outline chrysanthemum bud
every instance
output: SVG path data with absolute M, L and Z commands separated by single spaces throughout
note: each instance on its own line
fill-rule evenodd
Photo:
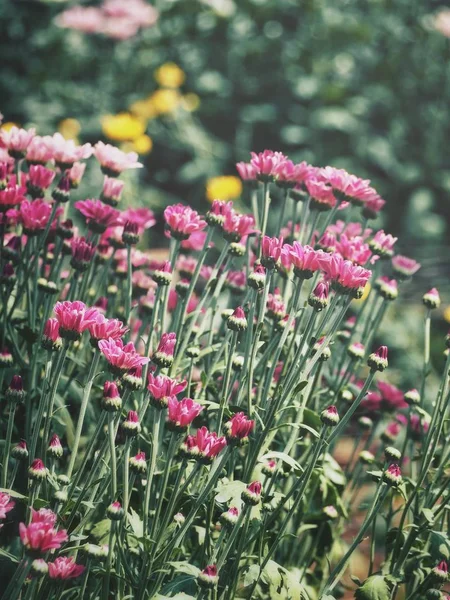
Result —
M 176 334 L 172 332 L 170 333 L 164 333 L 161 337 L 158 347 L 151 360 L 160 367 L 165 368 L 170 367 L 173 363 L 174 352 L 176 343 Z
M 425 294 L 424 295 L 422 299 L 423 303 L 427 308 L 431 310 L 434 309 L 439 308 L 441 301 L 437 288 L 433 288 Z
M 369 417 L 363 416 L 358 419 L 358 423 L 361 429 L 366 430 L 371 430 L 373 426 L 373 422 Z
M 166 286 L 170 285 L 173 276 L 170 262 L 166 261 L 162 266 L 154 271 L 153 275 L 153 279 L 158 285 L 162 286 Z
M 62 347 L 62 339 L 60 335 L 59 328 L 59 324 L 56 318 L 51 318 L 46 321 L 43 332 L 41 345 L 45 349 L 51 351 L 59 351 Z
M 197 346 L 189 346 L 186 350 L 186 355 L 188 358 L 195 359 L 199 357 L 200 353 L 200 348 Z
M 125 245 L 129 246 L 137 244 L 139 241 L 139 234 L 138 232 L 139 230 L 137 222 L 127 221 L 124 226 L 124 228 L 122 236 L 122 240 Z
M 53 494 L 53 499 L 60 503 L 63 503 L 67 502 L 68 496 L 68 495 L 67 491 L 63 489 L 58 489 L 60 490 L 55 490 Z
M 68 486 L 70 482 L 69 478 L 64 474 L 60 474 L 58 475 L 57 476 L 57 480 L 60 485 L 64 486 Z
M 141 429 L 137 412 L 133 411 L 129 411 L 126 420 L 122 423 L 122 427 L 124 432 L 127 437 L 135 437 L 140 433 Z
M 60 459 L 63 455 L 63 448 L 61 444 L 60 440 L 57 434 L 53 434 L 48 446 L 47 453 L 53 458 Z
M 224 430 L 227 440 L 230 445 L 245 445 L 248 441 L 248 437 L 253 430 L 255 424 L 254 420 L 248 419 L 242 411 L 234 415 L 224 426 Z
M 241 257 L 245 255 L 246 249 L 245 245 L 237 242 L 232 242 L 229 246 L 229 247 L 228 251 L 230 255 L 236 257 Z
M 47 280 L 46 278 L 42 277 L 37 280 L 37 285 L 39 290 L 45 294 L 51 296 L 49 295 L 54 295 L 58 293 L 58 288 L 55 282 Z
M 249 274 L 247 282 L 250 287 L 256 290 L 261 290 L 264 288 L 266 280 L 266 272 L 265 268 L 261 265 L 256 265 L 253 271 Z
M 70 199 L 70 189 L 71 187 L 69 178 L 65 176 L 62 176 L 56 187 L 52 192 L 52 198 L 57 202 L 62 203 L 67 203 Z
M 396 464 L 391 464 L 386 471 L 383 472 L 383 480 L 390 485 L 395 487 L 399 485 L 402 481 L 401 468 Z
M 262 467 L 262 473 L 268 477 L 269 477 L 273 476 L 277 469 L 277 463 L 275 460 L 271 459 L 266 462 Z
M 177 293 L 181 298 L 185 298 L 187 296 L 190 286 L 190 281 L 186 279 L 182 279 L 176 283 L 175 288 L 175 289 Z
M 361 463 L 366 464 L 371 464 L 375 461 L 375 457 L 371 452 L 364 450 L 360 452 L 359 457 L 358 457 Z
M 375 353 L 371 353 L 368 358 L 367 364 L 371 368 L 372 372 L 378 371 L 383 372 L 388 366 L 388 348 L 385 346 L 381 346 Z
M 99 545 L 88 543 L 83 547 L 84 552 L 91 558 L 102 560 L 106 559 L 108 555 L 109 551 L 108 545 Z
M 207 589 L 213 589 L 217 586 L 219 579 L 216 565 L 209 565 L 198 574 L 197 578 L 197 582 L 200 587 Z
M 384 453 L 386 460 L 386 461 L 391 462 L 396 461 L 400 461 L 401 457 L 401 452 L 397 449 L 391 446 L 389 446 L 385 448 Z
M 5 396 L 8 401 L 12 403 L 19 403 L 23 400 L 25 396 L 25 392 L 23 388 L 23 383 L 21 375 L 14 375 L 12 378 L 10 383 L 7 389 L 6 388 Z
M 8 349 L 4 347 L 0 351 L 0 368 L 7 368 L 13 365 L 13 357 L 11 353 Z
M 328 505 L 330 506 L 325 506 L 323 509 L 323 513 L 331 520 L 337 519 L 339 516 L 339 514 L 337 510 L 333 505 Z
M 240 355 L 236 355 L 232 357 L 232 367 L 233 371 L 237 372 L 241 371 L 242 368 L 244 364 L 244 356 Z
M 106 514 L 109 519 L 114 521 L 118 521 L 122 519 L 124 515 L 124 510 L 121 505 L 119 501 L 115 501 L 108 506 L 106 510 Z
M 230 507 L 229 509 L 221 514 L 219 518 L 220 523 L 225 526 L 229 526 L 233 527 L 237 523 L 239 516 L 240 512 L 238 508 L 234 507 Z
M 43 461 L 40 459 L 35 459 L 32 463 L 28 470 L 29 479 L 37 481 L 42 481 L 46 478 L 47 474 L 47 470 L 44 465 Z
M 126 387 L 132 390 L 136 391 L 142 388 L 143 384 L 142 375 L 142 367 L 138 365 L 138 367 L 130 369 L 128 372 L 124 373 L 121 380 Z
M 247 320 L 244 311 L 242 307 L 237 307 L 234 311 L 232 315 L 228 318 L 227 323 L 228 328 L 233 331 L 239 332 L 247 329 Z
M 395 300 L 398 296 L 398 285 L 395 279 L 390 280 L 386 277 L 383 277 L 378 280 L 378 289 L 380 296 L 386 300 L 391 301 Z
M 221 313 L 221 319 L 227 322 L 229 317 L 233 314 L 234 311 L 231 309 L 224 309 Z
M 116 383 L 111 381 L 106 381 L 104 384 L 103 394 L 101 404 L 102 408 L 106 411 L 111 412 L 116 412 L 120 410 L 122 406 L 122 400 Z
M 346 342 L 350 340 L 351 336 L 351 332 L 345 329 L 344 330 L 340 330 L 336 332 L 336 338 L 340 341 L 345 343 Z
M 0 275 L 0 284 L 4 285 L 6 288 L 11 287 L 16 283 L 16 277 L 13 265 L 10 263 L 6 263 L 3 268 L 2 272 Z
M 322 411 L 320 417 L 323 424 L 330 427 L 334 427 L 338 424 L 340 420 L 336 406 L 332 405 Z
M 33 560 L 31 567 L 31 569 L 32 573 L 36 576 L 43 576 L 47 574 L 48 572 L 48 566 L 45 560 L 41 558 L 42 559 L 37 559 Z
M 365 352 L 365 348 L 363 344 L 358 342 L 357 342 L 350 344 L 347 349 L 347 353 L 351 358 L 356 359 L 362 359 L 364 356 Z
M 11 456 L 17 460 L 27 460 L 29 455 L 26 442 L 22 439 L 20 442 L 11 449 Z
M 312 307 L 318 312 L 322 310 L 328 305 L 329 299 L 329 284 L 326 282 L 319 282 L 308 298 L 308 304 Z
M 410 406 L 415 406 L 420 404 L 421 399 L 419 391 L 416 389 L 412 389 L 405 392 L 404 397 L 405 402 Z
M 107 287 L 107 294 L 110 296 L 116 296 L 118 293 L 118 286 L 114 284 L 112 284 Z
M 355 397 L 353 393 L 347 388 L 343 388 L 343 389 L 339 391 L 339 395 L 338 396 L 339 400 L 341 400 L 349 404 L 352 403 Z
M 184 515 L 180 512 L 179 512 L 175 514 L 173 518 L 174 522 L 179 526 L 183 525 L 185 521 L 186 520 Z
M 140 452 L 131 458 L 130 456 L 129 462 L 130 470 L 136 473 L 145 474 L 147 469 L 146 457 L 144 452 Z
M 431 588 L 426 591 L 425 596 L 426 600 L 445 600 L 449 598 L 449 596 L 444 597 L 439 589 Z
M 248 485 L 246 489 L 241 493 L 241 498 L 245 504 L 254 506 L 260 503 L 261 499 L 262 487 L 261 483 L 259 481 L 255 481 Z
M 443 583 L 447 582 L 448 580 L 448 566 L 446 562 L 447 561 L 441 561 L 438 565 L 433 568 L 432 571 L 431 575 L 432 579 L 438 582 Z
M 321 352 L 319 360 L 323 362 L 327 361 L 331 356 L 331 350 L 329 346 L 327 345 L 323 348 L 323 343 L 325 339 L 324 335 L 323 337 L 320 338 L 315 342 L 311 351 L 311 356 L 314 356 L 321 348 Z

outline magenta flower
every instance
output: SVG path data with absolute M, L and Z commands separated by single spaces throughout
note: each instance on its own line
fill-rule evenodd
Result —
M 382 210 L 386 202 L 378 194 L 368 200 L 365 204 L 363 208 L 363 216 L 369 219 L 375 219 L 380 211 Z
M 0 190 L 0 212 L 4 212 L 20 204 L 26 200 L 25 195 L 24 196 L 26 190 L 25 187 L 16 185 L 11 185 L 4 189 L 5 190 Z
M 19 532 L 21 541 L 23 545 L 28 552 L 39 553 L 44 553 L 53 549 L 59 549 L 63 543 L 68 540 L 68 536 L 66 530 L 57 531 L 54 526 L 56 522 L 56 516 L 50 509 L 41 509 L 38 511 L 31 509 L 32 515 L 31 523 L 27 526 L 23 523 L 19 523 Z
M 210 210 L 206 213 L 206 220 L 209 225 L 215 225 L 219 226 L 223 225 L 227 215 L 234 213 L 233 208 L 233 202 L 231 201 L 226 202 L 219 200 L 213 200 Z
M 225 437 L 218 437 L 216 433 L 208 431 L 207 427 L 204 426 L 197 430 L 196 434 L 187 437 L 183 446 L 183 449 L 187 456 L 194 458 L 202 462 L 209 463 L 226 447 L 227 442 Z
M 93 244 L 89 242 L 83 237 L 73 239 L 71 243 L 71 251 L 72 253 L 71 266 L 75 269 L 79 271 L 85 271 L 89 266 L 95 254 L 96 248 Z
M 385 234 L 384 230 L 379 230 L 372 239 L 369 244 L 372 250 L 377 254 L 383 257 L 391 257 L 393 254 L 393 250 L 394 246 L 398 239 L 389 234 Z
M 109 177 L 105 174 L 101 196 L 101 200 L 107 204 L 114 207 L 120 202 L 121 197 L 125 182 L 116 178 Z
M 44 326 L 43 334 L 42 345 L 45 349 L 52 350 L 57 350 L 61 348 L 62 344 L 62 340 L 60 335 L 58 319 L 54 318 L 49 318 L 46 322 Z
M 189 207 L 181 204 L 165 207 L 164 216 L 166 226 L 172 236 L 177 239 L 181 240 L 185 240 L 189 238 L 191 234 L 200 231 L 206 227 L 207 223 L 200 217 L 198 213 Z
M 148 383 L 147 388 L 153 399 L 158 400 L 167 399 L 165 403 L 167 406 L 168 397 L 174 397 L 183 391 L 187 385 L 187 381 L 184 380 L 180 382 L 165 375 L 159 375 L 155 376 L 150 372 L 148 375 Z
M 345 234 L 341 234 L 339 241 L 335 245 L 335 249 L 343 258 L 361 266 L 363 266 L 368 262 L 372 255 L 372 252 L 368 244 L 365 243 L 362 238 L 358 236 L 350 238 Z
M 332 187 L 324 181 L 320 181 L 314 178 L 308 178 L 305 182 L 306 189 L 311 198 L 314 207 L 320 210 L 327 210 L 333 208 L 336 203 L 336 199 L 333 193 Z
M 252 152 L 251 155 L 250 165 L 255 169 L 257 179 L 264 182 L 273 181 L 276 175 L 276 171 L 280 164 L 286 161 L 287 157 L 280 152 L 275 152 L 271 150 L 266 150 L 259 154 Z
M 209 565 L 202 570 L 199 574 L 197 578 L 198 584 L 202 587 L 209 589 L 216 587 L 219 579 L 217 566 L 214 563 L 213 565 Z
M 81 575 L 85 571 L 85 566 L 76 564 L 74 558 L 65 556 L 56 558 L 54 562 L 48 562 L 48 575 L 50 579 L 64 580 L 71 579 L 75 578 Z
M 225 216 L 222 227 L 223 229 L 223 235 L 226 240 L 230 242 L 240 242 L 241 239 L 255 232 L 254 226 L 255 222 L 253 215 L 240 215 L 233 210 L 228 212 Z
M 171 365 L 173 361 L 175 347 L 176 345 L 176 334 L 172 332 L 170 333 L 164 333 L 161 337 L 158 347 L 152 358 L 153 362 L 159 366 L 163 367 L 167 367 Z
M 349 201 L 358 204 L 363 204 L 375 198 L 379 197 L 376 191 L 370 187 L 370 181 L 361 179 L 349 173 L 343 169 L 338 169 L 328 166 L 320 170 L 319 175 L 322 180 L 330 184 L 334 191 L 341 200 Z
M 187 429 L 192 422 L 200 413 L 204 407 L 190 398 L 183 398 L 180 402 L 173 396 L 168 399 L 168 426 L 173 429 L 178 431 Z
M 4 492 L 0 492 L 0 520 L 5 519 L 8 512 L 9 512 L 14 508 L 15 502 L 11 500 L 11 496 L 8 494 Z
M 261 241 L 262 251 L 261 262 L 263 266 L 269 269 L 273 269 L 278 263 L 280 259 L 282 251 L 284 241 L 282 237 L 277 238 L 277 237 L 272 238 L 268 236 L 263 236 L 262 243 Z
M 109 338 L 108 340 L 99 340 L 98 345 L 99 349 L 108 361 L 113 372 L 120 374 L 123 374 L 129 370 L 148 363 L 149 359 L 138 354 L 135 349 L 134 345 L 131 341 L 125 345 L 121 339 L 114 340 L 116 339 Z
M 36 130 L 33 128 L 26 130 L 13 126 L 9 131 L 2 129 L 0 132 L 0 146 L 5 147 L 10 155 L 15 158 L 21 158 L 25 156 L 27 149 L 35 135 Z
M 388 468 L 383 474 L 383 480 L 390 485 L 395 486 L 399 485 L 402 480 L 402 476 L 400 467 L 396 464 L 391 464 Z
M 338 291 L 345 293 L 349 293 L 354 292 L 365 286 L 371 276 L 371 271 L 354 264 L 348 260 L 344 260 L 340 254 L 335 253 L 330 256 L 328 261 L 323 263 L 322 267 L 328 280 L 332 282 Z
M 30 192 L 34 192 L 37 196 L 42 195 L 43 191 L 49 188 L 54 179 L 56 174 L 53 170 L 47 168 L 41 165 L 31 165 L 29 169 L 27 184 Z
M 90 323 L 88 329 L 93 342 L 97 342 L 103 339 L 112 339 L 117 340 L 127 333 L 128 329 L 123 323 L 123 322 L 117 319 L 109 319 L 97 311 L 94 321 Z
M 385 410 L 391 412 L 408 407 L 404 399 L 404 394 L 400 389 L 393 385 L 387 382 L 380 381 L 376 384 L 381 395 L 381 404 L 380 408 Z
M 419 270 L 421 266 L 418 262 L 413 259 L 401 255 L 397 255 L 392 258 L 392 265 L 394 272 L 398 274 L 401 278 L 408 278 L 415 274 Z
M 299 277 L 305 279 L 311 278 L 313 274 L 322 268 L 325 263 L 329 261 L 329 256 L 321 250 L 317 251 L 308 245 L 302 246 L 299 242 L 295 241 L 292 245 L 286 243 L 282 248 L 282 252 L 281 257 L 283 264 L 286 268 L 293 266 L 295 274 Z
M 49 136 L 34 136 L 27 148 L 26 157 L 28 164 L 40 164 L 44 165 L 48 162 L 53 159 L 53 139 Z
M 261 500 L 262 489 L 262 485 L 260 481 L 255 481 L 250 483 L 242 493 L 241 498 L 245 504 L 253 506 L 258 504 Z
M 79 201 L 74 204 L 75 208 L 79 210 L 81 214 L 85 217 L 88 227 L 97 233 L 103 233 L 108 227 L 112 227 L 122 225 L 123 221 L 121 213 L 117 210 L 108 205 L 106 205 L 97 199 L 87 199 L 89 200 Z
M 60 439 L 57 434 L 53 434 L 50 440 L 49 445 L 47 451 L 50 456 L 54 458 L 61 458 L 63 455 L 63 448 Z
M 134 152 L 126 153 L 115 147 L 109 144 L 105 144 L 99 140 L 94 148 L 94 155 L 100 163 L 102 171 L 107 175 L 114 177 L 117 177 L 122 171 L 142 167 L 142 163 L 138 162 L 138 155 Z
M 304 166 L 307 163 L 303 163 L 296 165 L 290 160 L 284 160 L 275 165 L 272 171 L 277 185 L 282 188 L 292 188 L 304 179 L 302 179 L 304 171 Z
M 144 207 L 139 208 L 129 208 L 125 210 L 122 214 L 124 221 L 128 221 L 137 224 L 139 234 L 141 234 L 146 230 L 154 226 L 156 223 L 155 215 L 151 209 Z
M 91 144 L 88 143 L 81 146 L 76 145 L 75 140 L 67 140 L 59 133 L 55 133 L 50 139 L 48 143 L 51 145 L 53 152 L 53 157 L 58 165 L 62 169 L 68 169 L 72 167 L 75 162 L 88 158 L 92 155 L 93 150 Z
M 245 443 L 248 439 L 248 437 L 253 430 L 256 421 L 248 419 L 243 412 L 238 412 L 225 424 L 224 428 L 226 437 L 229 442 L 234 444 L 238 443 L 239 444 Z
M 75 162 L 70 169 L 66 170 L 66 175 L 69 181 L 72 188 L 78 188 L 79 184 L 80 184 L 85 172 L 86 164 L 79 162 Z
M 95 321 L 98 311 L 94 308 L 88 308 L 82 301 L 65 301 L 63 302 L 57 302 L 54 308 L 55 315 L 59 325 L 59 329 L 61 337 L 69 339 L 78 339 L 85 330 Z
M 38 199 L 33 201 L 24 200 L 20 206 L 20 219 L 24 228 L 25 233 L 30 236 L 39 234 L 39 232 L 44 231 L 49 220 L 53 207 L 42 199 Z

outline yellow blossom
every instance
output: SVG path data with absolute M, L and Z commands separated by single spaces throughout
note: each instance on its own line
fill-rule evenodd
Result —
M 59 122 L 58 126 L 58 130 L 62 135 L 66 139 L 76 139 L 81 130 L 81 126 L 78 120 L 73 118 L 67 118 Z
M 150 136 L 144 134 L 138 138 L 133 141 L 133 147 L 134 151 L 141 155 L 145 155 L 151 152 L 153 146 L 153 142 Z
M 160 66 L 154 73 L 155 79 L 160 86 L 167 88 L 178 88 L 184 83 L 185 79 L 185 73 L 179 66 L 172 62 L 168 62 Z
M 182 99 L 182 104 L 186 111 L 193 112 L 195 111 L 199 108 L 200 104 L 200 99 L 198 95 L 193 93 L 189 93 L 185 95 L 184 95 Z
M 242 182 L 238 177 L 229 175 L 231 176 L 220 176 L 211 178 L 207 181 L 206 190 L 207 199 L 211 202 L 216 199 L 227 201 L 225 200 L 231 200 L 239 197 L 242 192 Z
M 367 283 L 364 288 L 363 294 L 361 298 L 353 300 L 353 302 L 359 305 L 363 304 L 366 300 L 369 294 L 371 289 L 371 285 L 368 283 Z
M 445 320 L 446 321 L 450 323 L 450 305 L 444 309 L 443 316 Z
M 20 127 L 17 123 L 13 122 L 6 122 L 2 124 L 0 128 L 1 129 L 8 132 L 9 131 L 14 127 Z
M 130 112 L 138 118 L 144 120 L 149 120 L 155 117 L 156 113 L 152 103 L 149 99 L 145 99 L 141 100 L 138 100 L 131 104 L 129 108 Z
M 146 127 L 144 122 L 140 119 L 128 113 L 124 112 L 116 115 L 107 115 L 102 118 L 102 129 L 104 134 L 110 139 L 116 141 L 132 141 L 143 135 Z
M 167 114 L 175 111 L 178 106 L 180 102 L 180 96 L 178 90 L 168 89 L 159 89 L 154 92 L 148 99 L 152 106 L 156 114 L 160 115 Z

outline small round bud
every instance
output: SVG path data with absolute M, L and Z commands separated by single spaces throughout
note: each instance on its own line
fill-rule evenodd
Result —
M 254 506 L 260 503 L 261 499 L 262 487 L 261 482 L 255 481 L 248 485 L 246 489 L 241 493 L 241 498 L 245 504 L 252 505 Z
M 376 352 L 369 355 L 367 362 L 368 366 L 370 367 L 372 372 L 378 371 L 383 372 L 388 366 L 388 348 L 385 346 L 381 346 Z
M 47 453 L 53 458 L 58 459 L 62 457 L 63 455 L 63 448 L 61 444 L 60 440 L 57 434 L 53 434 L 53 435 L 49 443 L 49 445 L 47 449 Z
M 387 462 L 400 461 L 401 457 L 401 452 L 397 449 L 391 446 L 389 446 L 385 448 L 384 452 L 385 458 Z
M 330 505 L 329 506 L 325 506 L 323 509 L 323 513 L 331 520 L 337 519 L 339 516 L 339 514 L 337 510 L 334 506 Z
M 357 342 L 350 344 L 348 348 L 347 349 L 347 353 L 350 358 L 355 359 L 361 359 L 364 357 L 365 353 L 365 348 L 363 344 L 358 342 Z
M 425 596 L 426 600 L 443 600 L 444 596 L 443 598 L 441 591 L 438 589 L 433 589 L 433 588 L 426 591 Z M 448 596 L 445 597 L 448 598 Z
M 254 269 L 249 275 L 247 281 L 248 285 L 253 289 L 258 291 L 263 289 L 265 285 L 266 279 L 266 271 L 262 265 L 257 265 Z
M 109 549 L 108 545 L 99 545 L 88 543 L 83 547 L 84 552 L 91 558 L 102 560 L 106 559 L 109 553 Z
M 65 486 L 69 485 L 70 481 L 68 477 L 64 474 L 60 474 L 57 476 L 57 480 L 60 485 Z
M 241 371 L 244 364 L 244 356 L 240 355 L 236 355 L 232 357 L 232 367 L 233 371 L 237 372 Z
M 29 479 L 39 482 L 45 480 L 47 475 L 47 470 L 42 460 L 40 459 L 35 459 L 32 463 L 28 470 Z
M 353 402 L 355 398 L 354 394 L 347 388 L 345 388 L 339 391 L 339 399 L 349 404 Z
M 58 490 L 55 490 L 53 494 L 53 499 L 60 503 L 64 503 L 67 502 L 68 496 L 67 491 L 62 489 Z
M 328 304 L 329 300 L 329 284 L 325 282 L 319 282 L 312 293 L 310 295 L 308 299 L 308 304 L 318 312 L 322 311 Z
M 230 330 L 238 332 L 243 331 L 247 329 L 247 320 L 244 311 L 242 307 L 237 307 L 227 321 L 227 326 Z
M 125 245 L 130 246 L 137 244 L 139 241 L 139 229 L 137 223 L 131 221 L 127 221 L 124 226 L 124 229 L 122 235 L 122 240 Z
M 410 406 L 414 406 L 419 405 L 421 400 L 420 395 L 420 394 L 417 389 L 412 389 L 405 392 L 404 397 L 405 402 Z
M 13 357 L 9 350 L 7 348 L 3 348 L 0 352 L 0 368 L 8 368 L 12 366 L 13 364 Z
M 340 341 L 344 343 L 350 340 L 351 336 L 351 332 L 345 329 L 344 330 L 340 330 L 336 332 L 336 338 Z
M 389 486 L 397 487 L 402 481 L 401 468 L 396 464 L 391 464 L 386 471 L 383 472 L 383 479 Z
M 364 464 L 372 464 L 375 460 L 375 456 L 370 452 L 365 450 L 361 452 L 360 451 L 359 457 L 358 457 L 361 463 Z
M 136 367 L 123 374 L 121 380 L 124 385 L 128 388 L 135 391 L 139 390 L 143 387 L 142 372 L 142 367 Z
M 118 521 L 122 519 L 124 515 L 124 511 L 121 505 L 118 501 L 115 501 L 107 507 L 106 512 L 107 517 L 111 520 L 116 521 Z
M 232 242 L 229 246 L 229 247 L 228 251 L 231 256 L 240 257 L 244 256 L 246 250 L 245 245 L 237 242 Z
M 173 519 L 176 524 L 180 526 L 184 524 L 185 520 L 186 520 L 184 515 L 180 512 L 179 512 L 174 515 Z
M 262 467 L 262 473 L 268 477 L 270 477 L 274 475 L 277 469 L 277 463 L 276 461 L 272 459 L 273 460 L 268 460 Z
M 398 285 L 396 280 L 390 280 L 384 277 L 379 279 L 377 283 L 378 291 L 381 297 L 388 301 L 392 301 L 398 298 Z
M 436 288 L 432 288 L 430 291 L 425 294 L 422 299 L 423 303 L 427 308 L 432 310 L 440 307 L 441 301 L 438 290 Z
M 192 359 L 195 359 L 199 357 L 200 353 L 200 348 L 197 346 L 189 346 L 186 350 L 186 356 Z
M 118 291 L 118 286 L 114 284 L 112 284 L 107 287 L 107 294 L 113 296 L 117 295 L 119 290 Z
M 234 507 L 230 507 L 229 509 L 221 514 L 219 518 L 220 523 L 225 526 L 229 526 L 233 527 L 237 523 L 239 516 L 240 512 L 238 508 Z
M 62 176 L 56 188 L 53 189 L 52 193 L 52 197 L 56 202 L 63 203 L 67 203 L 70 199 L 70 181 L 68 177 Z
M 136 473 L 142 474 L 146 474 L 147 468 L 146 457 L 144 452 L 140 452 L 131 458 L 130 456 L 129 462 L 130 470 Z
M 336 426 L 340 420 L 336 406 L 332 405 L 323 410 L 320 416 L 322 423 L 327 426 L 332 427 Z
M 176 283 L 175 288 L 177 293 L 181 298 L 185 298 L 187 296 L 189 289 L 190 285 L 190 281 L 186 279 L 182 279 Z
M 137 436 L 140 432 L 141 428 L 138 415 L 135 411 L 129 411 L 126 420 L 122 423 L 122 427 L 124 434 L 128 437 L 133 437 Z
M 438 565 L 433 568 L 431 574 L 431 578 L 435 581 L 441 583 L 446 583 L 448 580 L 448 566 L 446 561 L 441 561 Z
M 22 377 L 18 375 L 14 375 L 12 378 L 10 383 L 7 389 L 6 388 L 5 396 L 8 401 L 14 404 L 22 402 L 25 396 L 25 392 L 23 388 L 23 382 Z
M 219 579 L 217 572 L 217 568 L 216 565 L 209 565 L 198 574 L 197 578 L 197 582 L 200 587 L 207 589 L 213 589 L 217 586 Z
M 371 430 L 373 426 L 373 422 L 369 417 L 363 416 L 358 419 L 358 423 L 362 430 Z
M 168 261 L 160 268 L 155 270 L 152 277 L 157 284 L 161 286 L 167 286 L 171 284 L 172 278 L 172 272 L 170 263 Z
M 45 560 L 41 558 L 42 559 L 37 559 L 33 560 L 31 567 L 31 569 L 32 573 L 36 576 L 43 576 L 47 574 L 48 572 L 48 565 Z
M 17 460 L 24 460 L 28 459 L 29 453 L 28 451 L 26 442 L 22 439 L 18 444 L 11 449 L 11 456 Z
M 104 384 L 103 396 L 102 397 L 101 405 L 103 409 L 108 412 L 117 412 L 121 410 L 122 404 L 122 400 L 116 383 L 111 381 L 106 381 Z

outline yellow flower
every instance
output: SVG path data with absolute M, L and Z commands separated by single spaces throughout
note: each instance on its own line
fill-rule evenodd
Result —
M 148 120 L 154 118 L 156 114 L 153 105 L 151 101 L 147 99 L 148 100 L 138 100 L 131 104 L 129 108 L 130 112 L 138 118 L 144 120 Z
M 363 294 L 361 298 L 353 300 L 353 302 L 359 305 L 363 304 L 367 298 L 369 294 L 371 289 L 371 285 L 368 283 L 367 283 L 364 288 Z
M 179 66 L 172 62 L 168 62 L 160 66 L 154 73 L 155 79 L 160 86 L 167 88 L 179 88 L 184 82 L 186 77 L 184 72 Z
M 168 114 L 175 111 L 178 106 L 180 102 L 180 96 L 178 90 L 168 89 L 159 89 L 154 92 L 148 99 L 157 115 Z
M 20 127 L 19 124 L 18 124 L 14 122 L 6 122 L 2 124 L 0 128 L 1 129 L 8 132 L 9 131 L 14 127 Z
M 237 176 L 220 176 L 211 178 L 207 181 L 206 190 L 207 199 L 211 202 L 216 199 L 227 201 L 225 200 L 231 200 L 239 197 L 242 192 L 242 182 Z
M 150 136 L 144 134 L 138 138 L 133 142 L 133 147 L 134 151 L 141 155 L 145 155 L 151 152 L 153 145 L 152 140 Z
M 193 93 L 189 93 L 185 95 L 184 95 L 182 99 L 183 107 L 186 110 L 190 112 L 194 112 L 195 111 L 199 108 L 200 104 L 200 99 L 198 95 Z
M 443 316 L 445 320 L 446 321 L 450 323 L 450 305 L 444 309 Z
M 59 122 L 58 130 L 62 135 L 65 139 L 76 139 L 81 130 L 81 126 L 78 120 L 71 118 L 67 118 Z
M 128 113 L 124 112 L 116 115 L 107 115 L 102 118 L 102 130 L 105 135 L 112 140 L 117 141 L 132 141 L 143 135 L 146 127 L 144 122 L 140 119 Z

